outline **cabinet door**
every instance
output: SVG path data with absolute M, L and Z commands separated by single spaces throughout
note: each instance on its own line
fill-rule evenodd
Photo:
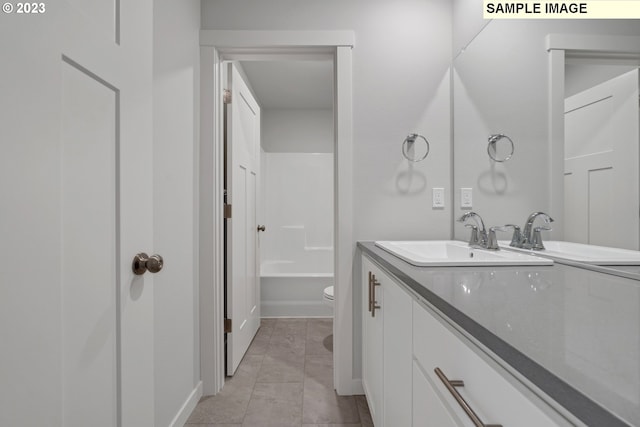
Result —
M 411 394 L 412 372 L 412 298 L 407 292 L 386 275 L 381 274 L 379 278 L 384 295 L 384 303 L 380 305 L 380 313 L 383 313 L 383 334 L 384 344 L 383 355 L 384 371 L 383 378 L 384 390 L 383 397 L 384 401 L 383 416 L 385 426 L 411 426 Z M 376 289 L 376 298 L 380 292 Z
M 363 386 L 374 425 L 378 427 L 383 426 L 382 417 L 383 387 L 383 311 L 376 309 L 374 317 L 369 309 L 369 301 L 373 291 L 369 285 L 369 276 L 374 275 L 380 284 L 380 271 L 371 261 L 363 257 L 363 282 L 362 286 L 363 302 L 362 309 L 363 315 L 362 319 L 363 339 L 362 347 L 363 355 Z M 375 298 L 378 306 L 382 306 L 384 293 L 381 285 L 377 285 L 375 291 Z
M 418 363 L 414 359 L 413 364 L 413 395 L 412 399 L 413 405 L 411 426 L 415 427 L 456 427 L 458 426 L 446 408 L 445 404 L 440 399 Z

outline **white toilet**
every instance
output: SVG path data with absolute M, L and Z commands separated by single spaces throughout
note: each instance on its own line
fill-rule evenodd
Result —
M 334 304 L 334 286 L 329 286 L 324 289 L 323 296 L 323 300 L 325 303 L 333 308 Z

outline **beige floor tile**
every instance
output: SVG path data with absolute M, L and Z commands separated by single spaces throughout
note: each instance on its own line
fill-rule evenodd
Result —
M 268 354 L 264 356 L 260 370 L 256 381 L 259 383 L 280 383 L 295 382 L 302 383 L 304 375 L 304 357 L 300 356 L 274 355 Z
M 265 355 L 269 347 L 270 340 L 270 336 L 264 336 L 256 335 L 249 347 L 246 354 L 249 355 Z
M 198 404 L 187 421 L 190 424 L 204 424 L 227 423 L 234 424 L 242 423 L 245 413 L 247 409 L 253 388 L 253 384 L 250 385 L 237 383 L 227 382 L 221 391 L 218 395 L 203 398 Z
M 256 337 L 263 337 L 270 338 L 275 328 L 275 321 L 274 323 L 270 323 L 265 325 L 261 325 L 258 330 Z
M 299 427 L 301 424 L 302 406 L 302 393 L 303 387 L 301 383 L 277 383 L 273 384 L 261 383 L 257 383 L 255 387 L 244 419 L 243 426 L 248 427 L 290 427 Z
M 324 424 L 359 423 L 360 421 L 357 405 L 353 396 L 338 396 L 332 386 L 328 386 L 310 381 L 305 379 L 303 397 L 303 423 L 312 424 Z
M 306 348 L 305 355 L 333 355 L 333 335 L 323 336 L 316 336 L 308 335 L 306 339 Z
M 215 423 L 217 424 L 203 424 L 197 423 L 199 424 L 194 424 L 188 423 L 190 424 L 185 424 L 185 427 L 240 427 L 243 425 L 241 424 L 231 424 L 225 423 L 221 424 Z
M 262 318 L 261 321 L 261 327 L 273 327 L 277 321 L 277 319 L 273 318 Z
M 306 339 L 305 335 L 297 334 L 283 334 L 281 335 L 276 335 L 272 336 L 266 354 L 277 356 L 283 356 L 298 357 L 303 358 L 305 353 L 306 343 Z
M 355 424 L 349 423 L 351 424 L 302 424 L 302 427 L 362 427 L 361 424 Z
M 333 334 L 333 319 L 309 319 L 307 322 L 307 336 L 324 337 Z
M 366 396 L 362 395 L 356 395 L 355 398 L 360 418 L 362 427 L 374 427 L 374 426 L 368 405 L 366 398 Z
M 309 355 L 305 357 L 305 384 L 314 385 L 321 385 L 329 389 L 333 389 L 333 355 Z
M 246 354 L 242 360 L 233 376 L 227 378 L 225 384 L 230 383 L 240 383 L 251 386 L 256 382 L 262 363 L 264 357 L 260 355 L 254 355 Z
M 310 427 L 373 427 L 365 396 L 337 396 L 333 388 L 332 319 L 263 319 L 259 331 L 233 377 L 228 378 L 222 391 L 216 396 L 203 398 L 191 415 L 185 427 L 271 427 L 303 426 Z
M 275 325 L 272 337 L 278 335 L 301 335 L 306 336 L 307 324 L 307 319 L 278 319 Z

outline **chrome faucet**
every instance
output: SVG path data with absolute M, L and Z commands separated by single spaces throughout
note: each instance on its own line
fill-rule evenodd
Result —
M 513 230 L 512 238 L 510 244 L 510 246 L 515 247 L 521 247 L 523 239 L 522 232 L 521 234 L 521 229 L 518 225 L 512 224 L 507 224 L 502 227 L 501 227 L 499 231 L 507 231 L 508 228 L 512 228 Z
M 540 216 L 546 224 L 548 224 L 554 221 L 550 216 L 543 212 L 535 212 L 530 214 L 527 220 L 521 237 L 521 241 L 519 245 L 514 245 L 515 236 L 513 240 L 512 238 L 511 246 L 535 250 L 540 250 L 545 249 L 541 237 L 540 231 L 552 229 L 548 226 L 533 227 L 535 220 Z
M 500 227 L 490 227 L 488 233 L 480 215 L 472 211 L 469 211 L 461 216 L 457 221 L 463 223 L 472 218 L 476 225 L 470 224 L 465 224 L 465 226 L 471 228 L 471 235 L 469 241 L 469 246 L 471 247 L 494 250 L 499 250 L 495 233 L 495 231 L 500 229 Z
M 476 212 L 470 211 L 462 215 L 457 221 L 463 223 L 470 219 L 474 220 L 476 225 L 469 224 L 465 224 L 466 227 L 470 227 L 472 230 L 469 242 L 469 246 L 482 248 L 486 247 L 487 235 L 484 223 L 481 217 Z

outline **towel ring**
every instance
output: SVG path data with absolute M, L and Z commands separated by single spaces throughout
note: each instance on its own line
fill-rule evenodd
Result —
M 413 133 L 408 135 L 405 139 L 402 146 L 402 150 L 404 157 L 408 160 L 412 162 L 418 162 L 424 160 L 428 156 L 430 149 L 430 145 L 428 141 L 424 136 L 417 134 Z M 412 152 L 409 151 L 414 147 L 414 144 L 418 138 L 421 138 L 424 142 L 426 146 L 425 152 L 422 156 L 418 157 L 415 156 L 415 150 Z
M 502 134 L 494 134 L 489 136 L 488 141 L 487 152 L 489 156 L 493 161 L 498 162 L 505 162 L 509 160 L 513 156 L 514 152 L 514 144 L 511 138 L 506 135 Z M 507 155 L 502 156 L 498 156 L 498 150 L 496 145 L 501 139 L 505 139 L 510 143 L 510 148 Z

